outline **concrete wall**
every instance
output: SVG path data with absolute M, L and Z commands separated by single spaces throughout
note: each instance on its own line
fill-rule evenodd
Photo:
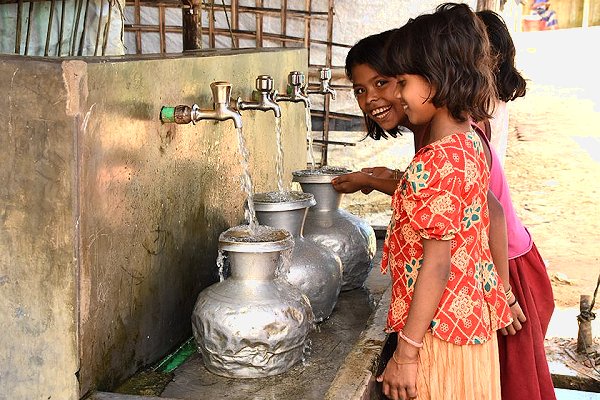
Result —
M 75 120 L 65 112 L 66 91 L 62 81 L 60 64 L 30 60 L 26 63 L 16 57 L 0 59 L 0 125 L 3 129 L 0 139 L 0 300 L 0 399 L 76 398 L 77 394 L 76 372 L 78 368 L 76 339 L 77 317 L 76 287 L 77 263 L 75 248 L 75 202 L 76 160 L 74 156 Z
M 306 49 L 259 52 L 199 53 L 170 58 L 46 61 L 16 57 L 0 58 L 0 89 L 9 95 L 0 99 L 0 123 L 8 132 L 0 137 L 0 159 L 5 166 L 0 173 L 0 191 L 3 205 L 0 221 L 0 324 L 5 328 L 0 338 L 0 398 L 21 399 L 44 398 L 75 399 L 94 388 L 109 390 L 140 368 L 159 360 L 191 335 L 190 315 L 199 291 L 218 280 L 215 263 L 218 235 L 228 227 L 242 223 L 245 196 L 240 187 L 241 172 L 236 132 L 232 122 L 201 121 L 195 125 L 162 125 L 158 120 L 161 105 L 197 104 L 202 108 L 212 108 L 210 82 L 225 79 L 233 84 L 232 98 L 249 99 L 257 74 L 271 74 L 278 90 L 284 91 L 288 71 L 308 69 Z M 249 149 L 252 178 L 257 192 L 276 189 L 275 153 L 275 120 L 272 113 L 248 111 L 243 113 L 244 133 Z M 282 103 L 282 117 L 285 182 L 291 182 L 291 171 L 306 167 L 306 130 L 304 108 L 298 103 Z

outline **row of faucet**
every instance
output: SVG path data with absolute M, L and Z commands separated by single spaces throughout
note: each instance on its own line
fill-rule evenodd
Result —
M 303 72 L 293 71 L 289 73 L 286 94 L 281 96 L 273 87 L 273 78 L 268 75 L 259 75 L 256 79 L 255 89 L 252 95 L 252 100 L 245 101 L 238 97 L 235 108 L 231 104 L 231 86 L 229 82 L 219 81 L 211 83 L 211 87 L 213 98 L 213 109 L 200 109 L 196 103 L 191 107 L 184 105 L 179 105 L 175 107 L 165 106 L 161 107 L 160 118 L 161 122 L 182 124 L 195 123 L 201 120 L 212 120 L 223 121 L 232 119 L 236 128 L 242 128 L 241 110 L 250 110 L 273 111 L 275 117 L 281 117 L 281 110 L 278 103 L 283 101 L 303 103 L 306 109 L 311 107 L 309 94 L 315 94 L 330 95 L 333 100 L 336 94 L 330 84 L 331 80 L 331 72 L 330 68 L 325 67 L 320 69 L 320 84 L 318 90 L 308 90 Z

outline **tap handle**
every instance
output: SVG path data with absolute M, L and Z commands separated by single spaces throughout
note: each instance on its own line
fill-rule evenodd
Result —
M 332 74 L 331 69 L 327 67 L 324 67 L 320 69 L 320 80 L 323 81 L 330 81 L 332 76 Z
M 187 124 L 192 122 L 192 109 L 188 106 L 183 105 L 179 105 L 175 107 L 167 106 L 162 106 L 160 113 L 160 119 L 162 123 L 166 123 Z M 195 104 L 194 107 L 198 107 Z
M 262 92 L 270 92 L 273 90 L 274 82 L 273 84 L 273 79 L 271 76 L 267 75 L 259 75 L 256 79 L 255 86 L 257 91 Z
M 224 81 L 217 81 L 211 83 L 211 88 L 213 96 L 213 101 L 215 105 L 219 104 L 223 104 L 228 105 L 230 104 L 232 85 L 228 82 Z
M 299 71 L 293 71 L 288 74 L 288 85 L 294 87 L 296 86 L 303 87 L 305 83 L 305 77 L 303 73 Z

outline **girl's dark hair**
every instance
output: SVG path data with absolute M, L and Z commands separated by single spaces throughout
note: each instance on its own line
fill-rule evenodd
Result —
M 357 42 L 349 51 L 346 57 L 345 66 L 345 70 L 347 78 L 352 81 L 352 71 L 354 67 L 364 64 L 368 65 L 379 73 L 386 69 L 385 56 L 385 45 L 387 40 L 391 35 L 394 30 L 389 30 L 380 33 L 365 37 Z M 367 136 L 379 141 L 381 137 L 388 139 L 388 134 L 393 137 L 397 137 L 398 134 L 402 134 L 398 127 L 394 128 L 389 131 L 386 131 L 364 113 L 363 114 L 367 131 Z
M 469 116 L 477 122 L 491 117 L 496 94 L 492 70 L 494 63 L 484 24 L 466 4 L 446 3 L 437 7 L 435 13 L 418 16 L 393 33 L 388 43 L 385 75 L 415 74 L 423 76 L 432 86 L 436 93 L 429 99 L 435 107 L 447 107 L 452 117 L 459 121 L 466 121 Z
M 515 62 L 516 50 L 510 33 L 504 21 L 498 14 L 491 10 L 484 10 L 476 13 L 486 27 L 486 29 L 493 55 L 496 57 L 495 80 L 498 98 L 505 102 L 514 100 L 526 94 L 526 81 L 515 67 Z

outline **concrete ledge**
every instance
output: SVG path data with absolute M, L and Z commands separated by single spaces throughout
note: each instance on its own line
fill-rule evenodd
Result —
M 115 393 L 101 392 L 94 392 L 91 396 L 84 398 L 87 400 L 157 400 L 157 397 L 153 397 L 133 395 L 128 395 Z M 177 400 L 179 399 L 162 398 L 161 396 L 160 400 Z
M 387 336 L 383 329 L 385 325 L 391 296 L 391 284 L 384 293 L 371 317 L 367 322 L 367 326 L 363 331 L 342 365 L 336 375 L 324 398 L 326 400 L 365 400 L 378 398 L 375 378 Z

